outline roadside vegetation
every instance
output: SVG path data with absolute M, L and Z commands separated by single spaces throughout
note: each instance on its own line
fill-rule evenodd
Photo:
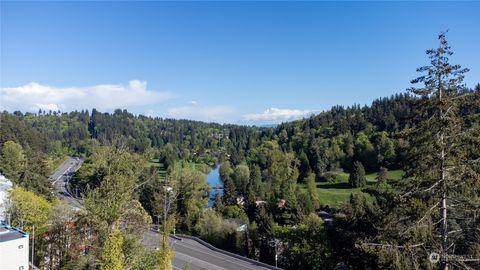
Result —
M 0 172 L 13 182 L 9 208 L 13 224 L 29 232 L 35 227 L 43 233 L 36 245 L 35 260 L 39 266 L 51 269 L 170 269 L 173 254 L 167 236 L 174 231 L 198 236 L 221 248 L 270 264 L 275 264 L 276 252 L 279 266 L 286 269 L 433 269 L 427 255 L 434 250 L 443 255 L 466 255 L 480 257 L 479 219 L 480 169 L 480 84 L 473 89 L 466 88 L 461 81 L 467 70 L 447 62 L 451 52 L 444 34 L 440 34 L 438 48 L 428 51 L 429 65 L 417 69 L 422 75 L 411 82 L 422 84 L 404 93 L 378 99 L 369 106 L 339 106 L 305 119 L 285 123 L 273 128 L 264 128 L 147 117 L 119 109 L 109 114 L 95 110 L 75 112 L 41 111 L 37 113 L 0 112 Z M 47 177 L 68 155 L 82 156 L 85 162 L 69 183 L 81 194 L 84 204 L 77 213 L 58 201 Z M 220 175 L 224 185 L 224 197 L 217 196 L 213 209 L 207 209 L 209 188 L 205 176 L 215 164 L 221 164 Z M 146 250 L 141 243 L 143 233 L 153 227 L 163 232 L 159 251 Z M 447 206 L 449 215 L 440 212 L 443 201 Z M 477 262 L 467 262 L 470 268 L 479 267 Z M 448 231 L 462 231 L 458 235 Z

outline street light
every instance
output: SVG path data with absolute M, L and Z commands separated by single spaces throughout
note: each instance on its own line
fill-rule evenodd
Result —
M 153 215 L 157 218 L 157 231 L 160 231 L 160 225 L 159 227 L 160 217 L 163 215 L 159 214 L 155 214 L 157 215 Z
M 274 239 L 270 241 L 270 245 L 274 247 L 275 253 L 275 267 L 278 267 L 278 250 L 277 248 L 279 243 L 280 245 L 280 240 L 276 238 L 274 238 Z

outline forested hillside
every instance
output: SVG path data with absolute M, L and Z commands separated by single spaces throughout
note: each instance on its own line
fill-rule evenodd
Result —
M 85 201 L 81 212 L 64 215 L 78 230 L 76 237 L 77 247 L 55 243 L 59 251 L 47 256 L 56 256 L 49 266 L 56 269 L 87 269 L 115 263 L 121 268 L 151 269 L 155 263 L 169 261 L 168 242 L 160 252 L 149 252 L 140 248 L 141 234 L 154 223 L 161 224 L 166 235 L 174 228 L 178 231 L 199 236 L 217 246 L 274 265 L 275 253 L 280 253 L 278 264 L 286 269 L 433 269 L 427 255 L 435 250 L 443 254 L 466 254 L 480 258 L 480 196 L 480 142 L 480 84 L 473 89 L 466 88 L 462 82 L 466 70 L 449 63 L 450 48 L 441 34 L 439 48 L 427 52 L 431 62 L 417 71 L 427 73 L 412 82 L 424 84 L 405 93 L 378 99 L 367 106 L 339 106 L 302 120 L 283 123 L 273 128 L 219 124 L 138 116 L 120 109 L 108 114 L 96 110 L 75 112 L 41 111 L 37 113 L 5 112 L 0 113 L 1 172 L 15 184 L 13 203 L 18 206 L 11 209 L 15 223 L 27 228 L 35 224 L 42 233 L 64 237 L 62 218 L 51 213 L 63 206 L 54 197 L 48 176 L 69 155 L 83 156 L 86 162 L 73 178 L 71 185 Z M 224 184 L 224 197 L 216 197 L 214 209 L 206 209 L 209 189 L 204 177 L 215 164 L 221 164 L 220 174 Z M 27 210 L 23 201 L 39 201 L 44 207 L 38 210 L 45 217 L 41 220 L 23 218 Z M 237 222 L 247 224 L 245 233 L 237 233 Z M 40 246 L 53 245 L 51 236 L 41 241 Z M 98 237 L 83 239 L 87 231 Z M 37 253 L 39 259 L 48 255 L 45 251 Z M 448 209 L 449 215 L 439 213 L 441 209 Z M 479 267 L 474 261 L 469 267 Z

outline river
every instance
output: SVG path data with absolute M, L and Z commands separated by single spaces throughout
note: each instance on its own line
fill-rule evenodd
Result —
M 208 208 L 212 208 L 213 207 L 215 198 L 217 192 L 219 192 L 220 196 L 223 196 L 223 182 L 222 182 L 219 174 L 219 170 L 220 166 L 218 165 L 213 169 L 211 170 L 207 177 L 207 181 L 210 186 L 211 190 L 209 196 Z

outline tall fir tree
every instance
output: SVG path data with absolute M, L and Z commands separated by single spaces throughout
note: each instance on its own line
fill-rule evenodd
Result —
M 228 178 L 224 180 L 224 195 L 223 197 L 224 205 L 228 206 L 231 205 L 236 205 L 237 203 L 237 193 L 235 184 L 231 178 Z
M 416 79 L 412 80 L 413 84 L 422 83 L 422 87 L 409 89 L 417 97 L 415 105 L 414 126 L 403 133 L 408 142 L 407 151 L 408 161 L 405 178 L 397 187 L 400 192 L 396 197 L 390 215 L 384 219 L 384 228 L 379 235 L 376 246 L 387 247 L 378 253 L 383 263 L 393 265 L 398 269 L 429 269 L 439 267 L 444 270 L 450 267 L 474 268 L 480 266 L 477 262 L 466 262 L 463 255 L 480 256 L 479 226 L 480 200 L 480 171 L 478 159 L 470 150 L 480 147 L 478 136 L 471 135 L 479 129 L 466 124 L 459 111 L 465 99 L 470 97 L 464 93 L 463 76 L 469 70 L 449 63 L 449 57 L 453 54 L 444 33 L 439 34 L 439 48 L 426 51 L 431 63 L 416 70 L 423 74 Z M 439 253 L 440 261 L 438 265 L 433 264 L 427 259 L 431 253 Z
M 352 188 L 364 187 L 366 184 L 365 170 L 363 165 L 360 161 L 356 161 L 355 163 L 354 161 L 354 167 L 352 172 L 349 177 L 349 183 Z
M 320 201 L 318 197 L 317 189 L 315 179 L 315 175 L 312 173 L 310 173 L 307 177 L 307 188 L 309 197 L 313 207 L 315 210 L 319 208 L 320 206 Z

